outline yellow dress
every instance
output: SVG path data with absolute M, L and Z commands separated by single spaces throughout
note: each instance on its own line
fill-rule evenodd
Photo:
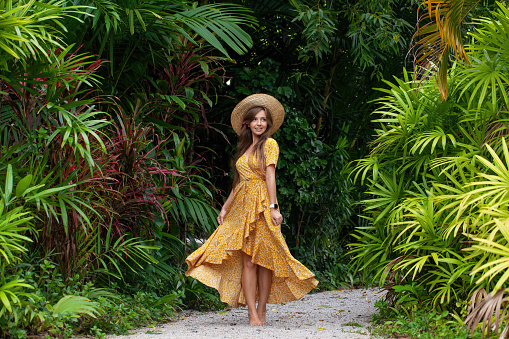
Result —
M 292 256 L 282 235 L 280 225 L 274 225 L 270 217 L 269 199 L 265 179 L 258 169 L 258 159 L 251 155 L 248 160 L 245 154 L 237 161 L 236 166 L 240 176 L 240 181 L 234 189 L 234 193 L 223 222 L 202 246 L 186 258 L 188 269 L 186 274 L 219 291 L 221 301 L 235 307 L 246 304 L 241 285 L 241 278 L 243 266 L 242 252 L 252 256 L 252 262 L 269 269 L 273 271 L 273 279 L 268 299 L 268 303 L 276 304 L 300 299 L 319 284 L 314 274 Z M 271 164 L 277 165 L 279 153 L 277 142 L 270 137 L 266 142 L 264 150 L 267 166 Z

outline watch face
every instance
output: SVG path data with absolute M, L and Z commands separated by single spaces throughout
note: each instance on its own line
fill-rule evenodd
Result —
M 271 207 L 270 208 L 278 209 L 278 204 L 273 204 L 269 206 Z

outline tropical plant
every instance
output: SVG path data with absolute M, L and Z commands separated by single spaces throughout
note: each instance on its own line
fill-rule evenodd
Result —
M 0 263 L 0 299 L 2 303 L 0 310 L 0 315 L 7 312 L 12 312 L 13 306 L 21 304 L 21 298 L 26 298 L 32 295 L 25 290 L 33 288 L 23 280 L 14 275 L 9 273 L 10 269 L 20 263 L 21 259 L 20 255 L 27 251 L 27 248 L 23 245 L 32 241 L 26 234 L 33 230 L 31 220 L 34 218 L 26 211 L 24 211 L 22 206 L 12 208 L 17 196 L 11 197 L 13 190 L 13 175 L 12 166 L 8 164 L 7 175 L 3 181 L 5 181 L 4 189 L 0 189 L 0 256 L 2 259 Z M 17 192 L 20 196 L 27 187 L 22 181 L 18 186 Z
M 169 225 L 170 234 L 179 234 L 180 241 L 187 242 L 188 236 L 195 247 L 194 237 L 199 236 L 208 236 L 214 232 L 216 225 L 216 218 L 219 212 L 218 210 L 211 206 L 213 195 L 215 188 L 209 180 L 204 169 L 193 164 L 198 161 L 194 159 L 190 164 L 186 162 L 186 158 L 185 154 L 189 146 L 189 142 L 187 138 L 180 138 L 177 134 L 173 134 L 173 151 L 165 151 L 165 162 L 170 166 L 178 171 L 181 175 L 172 176 L 170 184 L 172 194 L 172 198 L 165 203 L 165 209 L 173 218 Z
M 1 332 L 5 335 L 5 324 L 9 325 L 7 329 L 16 327 L 29 310 L 31 303 L 38 299 L 38 291 L 30 292 L 35 288 L 23 276 L 20 269 L 23 255 L 29 250 L 23 245 L 33 241 L 27 235 L 34 230 L 32 222 L 33 216 L 30 215 L 29 209 L 19 205 L 24 196 L 38 188 L 31 185 L 32 174 L 28 174 L 14 186 L 14 174 L 12 165 L 8 163 L 5 175 L 5 188 L 0 190 L 0 254 L 3 258 L 0 267 L 0 299 L 2 303 L 0 310 L 0 321 L 2 325 Z M 54 305 L 47 305 L 47 309 L 51 312 L 47 316 L 58 317 L 65 313 L 86 314 L 93 317 L 98 313 L 97 305 L 86 298 L 70 295 L 66 295 Z M 38 313 L 38 319 L 44 322 L 43 315 Z M 23 315 L 22 309 L 26 309 Z
M 335 26 L 334 20 L 338 13 L 320 7 L 320 3 L 315 6 L 310 6 L 299 1 L 290 1 L 297 11 L 299 15 L 291 21 L 301 21 L 304 27 L 302 33 L 306 40 L 306 43 L 304 47 L 301 51 L 300 58 L 306 60 L 306 61 L 314 55 L 317 62 L 324 55 L 322 54 L 331 53 L 331 38 L 337 30 Z
M 92 173 L 98 167 L 92 156 L 92 146 L 96 145 L 101 152 L 105 149 L 99 132 L 107 123 L 100 111 L 95 108 L 96 98 L 84 98 L 90 95 L 85 87 L 97 82 L 97 78 L 93 74 L 100 65 L 101 61 L 92 61 L 86 56 L 73 53 L 70 47 L 56 52 L 50 52 L 51 62 L 29 63 L 15 66 L 11 74 L 19 74 L 3 82 L 4 92 L 8 93 L 0 103 L 2 110 L 2 133 L 5 146 L 1 164 L 13 162 L 14 176 L 30 175 L 24 184 L 31 186 L 21 196 L 23 202 L 38 218 L 40 223 L 38 244 L 45 244 L 46 251 L 58 250 L 70 270 L 72 265 L 76 231 L 84 225 L 90 226 L 90 216 L 96 213 L 90 206 L 87 200 L 87 193 L 81 190 L 81 186 L 87 178 L 79 172 Z M 69 247 L 65 243 L 74 245 Z
M 189 43 L 195 46 L 205 43 L 229 58 L 228 48 L 237 53 L 245 53 L 252 44 L 252 40 L 242 27 L 257 24 L 245 7 L 229 3 L 220 3 L 201 5 L 187 1 L 120 1 L 116 2 L 106 1 L 94 1 L 80 0 L 78 4 L 91 7 L 86 16 L 82 17 L 83 23 L 78 26 L 73 21 L 66 24 L 71 33 L 67 38 L 68 43 L 83 44 L 84 50 L 110 61 L 108 69 L 103 70 L 104 83 L 102 87 L 106 93 L 122 97 L 133 92 L 147 90 L 143 86 L 139 86 L 156 67 L 163 66 L 166 62 L 166 56 Z
M 0 102 L 0 107 L 2 114 L 2 120 L 0 127 L 3 133 L 4 145 L 8 147 L 14 140 L 21 141 L 31 141 L 27 146 L 36 147 L 48 147 L 54 139 L 62 150 L 67 145 L 72 152 L 87 161 L 90 168 L 95 166 L 90 156 L 90 147 L 89 136 L 98 141 L 104 150 L 101 139 L 97 131 L 107 123 L 105 119 L 97 117 L 102 113 L 95 109 L 95 98 L 85 98 L 89 94 L 87 89 L 83 87 L 98 83 L 98 78 L 94 74 L 101 65 L 101 61 L 92 61 L 89 56 L 75 53 L 73 46 L 69 47 L 49 53 L 52 61 L 20 64 L 14 63 L 9 77 L 0 81 L 1 90 L 6 94 Z
M 509 297 L 505 296 L 505 293 L 509 291 L 509 289 L 502 289 L 490 294 L 486 293 L 485 289 L 479 289 L 472 294 L 469 307 L 469 314 L 465 321 L 472 333 L 475 331 L 479 324 L 482 324 L 481 334 L 489 336 L 494 327 L 496 334 L 499 330 L 500 326 L 504 323 L 505 327 L 499 337 L 504 339 L 509 337 L 509 326 L 507 325 L 509 320 Z M 493 317 L 496 320 L 493 322 Z
M 66 5 L 66 0 L 51 0 L 45 1 L 43 6 L 36 2 L 13 0 L 5 0 L 0 3 L 0 26 L 2 29 L 0 35 L 0 63 L 3 72 L 8 72 L 11 63 L 15 60 L 19 63 L 23 63 L 31 59 L 48 58 L 47 51 L 58 47 L 62 47 L 62 33 L 60 29 L 65 31 L 65 27 L 61 26 L 64 18 L 81 22 L 77 17 L 83 15 L 87 16 L 86 10 L 86 6 Z
M 424 307 L 455 310 L 454 316 L 459 322 L 469 312 L 468 323 L 473 332 L 480 322 L 484 333 L 494 317 L 496 325 L 507 316 L 503 296 L 509 277 L 507 272 L 508 262 L 507 208 L 509 155 L 504 128 L 507 114 L 505 94 L 508 85 L 503 72 L 504 66 L 501 37 L 492 38 L 490 34 L 507 26 L 506 9 L 501 7 L 489 19 L 477 20 L 478 30 L 471 45 L 467 45 L 472 65 L 454 64 L 449 73 L 449 95 L 446 102 L 437 97 L 431 80 L 418 82 L 407 77 L 403 80 L 396 80 L 385 92 L 386 96 L 378 100 L 380 106 L 374 113 L 381 117 L 375 121 L 381 123 L 370 156 L 358 162 L 354 175 L 368 184 L 367 198 L 362 201 L 370 224 L 359 228 L 356 236 L 357 242 L 352 244 L 355 263 L 366 280 L 377 281 L 388 288 L 390 299 L 397 308 L 409 311 Z M 471 299 L 469 309 L 464 301 Z M 488 77 L 487 69 L 493 70 Z
M 352 40 L 352 53 L 354 57 L 354 62 L 364 69 L 372 67 L 380 71 L 389 56 L 396 54 L 405 49 L 408 41 L 405 37 L 406 34 L 412 26 L 408 21 L 408 16 L 398 17 L 398 10 L 409 11 L 414 10 L 408 1 L 387 1 L 383 2 L 375 1 L 358 1 L 347 5 L 347 10 L 344 10 L 344 15 L 347 16 L 351 23 L 348 29 L 347 37 Z
M 0 217 L 0 277 L 0 336 L 22 337 L 37 331 L 63 337 L 74 335 L 79 328 L 86 328 L 99 336 L 105 335 L 95 326 L 109 322 L 106 318 L 129 323 L 109 328 L 119 333 L 173 313 L 183 295 L 182 259 L 189 240 L 195 246 L 194 238 L 205 236 L 213 231 L 217 212 L 212 206 L 215 189 L 205 168 L 199 163 L 205 158 L 194 147 L 194 130 L 207 126 L 206 106 L 213 105 L 216 86 L 222 86 L 222 63 L 234 53 L 245 53 L 253 42 L 243 28 L 256 24 L 248 9 L 235 4 L 213 4 L 201 6 L 185 1 L 86 2 L 45 1 L 41 3 L 6 1 L 0 20 L 0 52 L 4 70 L 0 77 L 0 179 L 8 183 L 2 193 Z M 125 303 L 113 301 L 110 294 L 82 290 L 75 286 L 88 286 L 90 279 L 109 287 L 117 287 L 134 295 Z M 104 317 L 102 306 L 123 316 Z M 57 264 L 47 261 L 35 266 L 36 258 L 50 258 Z M 104 67 L 102 55 L 110 58 L 110 67 Z M 117 93 L 119 98 L 100 96 L 104 93 Z M 149 304 L 150 313 L 140 316 L 141 312 Z M 74 270 L 83 273 L 80 277 L 73 276 Z M 214 56 L 219 52 L 227 58 Z
M 437 84 L 444 100 L 446 100 L 448 94 L 447 77 L 449 66 L 450 58 L 453 57 L 457 60 L 470 61 L 464 48 L 462 27 L 461 26 L 466 17 L 479 2 L 480 0 L 456 1 L 428 0 L 423 0 L 420 4 L 424 7 L 419 17 L 419 26 L 413 37 L 415 49 L 414 52 L 414 59 L 416 64 L 426 69 L 434 68 L 437 73 Z

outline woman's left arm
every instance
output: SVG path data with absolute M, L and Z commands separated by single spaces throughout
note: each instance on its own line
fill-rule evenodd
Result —
M 272 164 L 266 167 L 266 184 L 268 192 L 269 198 L 269 204 L 277 204 L 276 182 L 275 181 L 275 166 L 276 165 Z M 271 208 L 270 212 L 272 221 L 276 225 L 281 225 L 283 218 L 278 209 Z

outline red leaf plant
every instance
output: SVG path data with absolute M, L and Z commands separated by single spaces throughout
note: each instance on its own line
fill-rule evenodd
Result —
M 194 128 L 203 125 L 198 122 L 202 116 L 203 124 L 207 129 L 208 125 L 206 114 L 205 105 L 212 106 L 211 96 L 215 93 L 216 85 L 223 84 L 224 68 L 221 62 L 224 58 L 211 55 L 212 49 L 203 44 L 197 46 L 182 38 L 181 47 L 171 54 L 165 54 L 167 62 L 166 66 L 156 69 L 153 78 L 145 82 L 144 94 L 147 100 L 151 100 L 153 109 L 148 120 L 168 129 L 181 129 L 191 133 Z

